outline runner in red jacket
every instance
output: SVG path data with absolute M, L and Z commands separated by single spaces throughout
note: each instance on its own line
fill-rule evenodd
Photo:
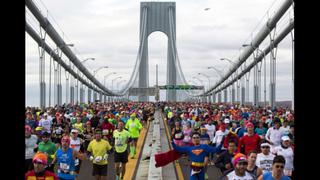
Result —
M 238 145 L 238 149 L 237 152 L 242 153 L 244 153 L 246 155 L 251 151 L 254 150 L 259 151 L 259 144 L 261 140 L 260 136 L 254 133 L 254 125 L 251 123 L 246 124 L 247 134 L 241 138 L 240 137 L 240 141 Z M 244 152 L 243 151 L 244 148 Z

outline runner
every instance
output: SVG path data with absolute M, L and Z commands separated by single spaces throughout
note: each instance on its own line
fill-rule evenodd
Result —
M 246 171 L 248 163 L 248 162 L 245 155 L 240 153 L 239 153 L 235 155 L 233 161 L 234 170 L 229 173 L 223 178 L 221 179 L 230 180 L 254 180 L 254 177 L 250 173 Z
M 48 132 L 44 132 L 42 135 L 42 142 L 39 143 L 38 147 L 38 151 L 41 152 L 45 153 L 47 155 L 48 165 L 46 168 L 46 170 L 48 170 L 52 172 L 54 172 L 54 164 L 51 164 L 52 161 L 55 153 L 57 149 L 56 145 L 50 140 L 50 134 Z
M 173 138 L 171 138 L 174 142 L 176 144 L 179 146 L 183 146 L 183 141 L 182 141 L 184 138 L 183 131 L 182 133 L 182 128 L 179 121 L 176 121 L 175 124 L 175 128 L 172 129 L 172 132 L 171 137 Z
M 278 155 L 282 155 L 285 159 L 286 163 L 285 164 L 284 171 L 284 175 L 291 177 L 292 176 L 292 172 L 294 168 L 293 167 L 293 163 L 294 155 L 293 150 L 290 145 L 290 140 L 289 136 L 283 136 L 281 139 L 282 141 L 280 146 L 274 148 L 273 153 L 273 154 Z
M 90 160 L 93 161 L 93 168 L 92 175 L 95 176 L 96 180 L 105 180 L 107 179 L 108 161 L 107 162 L 108 156 L 107 151 L 111 150 L 112 147 L 111 146 L 107 140 L 106 142 L 103 138 L 102 140 L 102 133 L 101 129 L 96 129 L 95 134 L 95 139 L 90 142 L 87 149 L 88 156 L 90 156 Z
M 133 159 L 136 153 L 136 145 L 140 132 L 140 131 L 142 128 L 142 126 L 137 117 L 135 113 L 132 113 L 130 116 L 130 118 L 127 122 L 125 126 L 125 128 L 129 131 L 130 135 L 130 153 L 131 159 Z
M 114 158 L 116 173 L 116 180 L 123 180 L 123 178 L 125 174 L 126 166 L 127 161 L 128 163 L 128 158 L 127 145 L 129 141 L 130 134 L 128 131 L 124 130 L 124 122 L 120 121 L 118 123 L 118 129 L 116 129 L 113 133 L 113 137 L 115 141 L 115 146 Z M 120 165 L 121 167 L 121 172 L 120 169 Z
M 275 147 L 280 145 L 281 138 L 283 133 L 284 132 L 280 130 L 280 123 L 281 123 L 279 118 L 275 117 L 274 120 L 274 127 L 270 127 L 267 132 L 265 138 L 270 144 L 271 145 L 271 149 L 273 149 Z
M 221 153 L 214 163 L 217 168 L 219 168 L 222 174 L 226 174 L 226 172 L 230 172 L 231 168 L 232 170 L 233 168 L 232 160 L 235 154 L 236 154 L 237 146 L 236 142 L 234 140 L 230 140 L 228 144 L 227 151 Z
M 190 180 L 204 180 L 205 178 L 205 173 L 204 171 L 205 163 L 204 161 L 206 156 L 210 153 L 214 153 L 218 152 L 221 148 L 222 144 L 215 148 L 208 145 L 202 144 L 200 144 L 200 133 L 196 132 L 195 131 L 192 135 L 192 141 L 194 145 L 195 146 L 177 146 L 173 141 L 171 142 L 174 149 L 175 150 L 181 153 L 187 153 L 190 160 L 192 161 L 191 164 Z
M 257 151 L 253 150 L 249 152 L 247 156 L 248 160 L 248 162 L 247 171 L 253 175 L 254 175 L 255 180 L 258 177 L 262 174 L 262 169 L 257 166 L 256 163 L 257 155 Z
M 76 129 L 72 129 L 71 131 L 70 148 L 74 149 L 78 154 L 82 154 L 83 148 L 80 147 L 83 147 L 83 141 L 84 143 L 83 139 L 79 138 L 78 135 L 78 130 Z M 75 170 L 76 174 L 79 174 L 80 173 L 80 169 L 82 161 L 82 160 L 76 157 L 75 160 Z M 77 176 L 76 179 L 78 179 Z
M 262 175 L 257 179 L 260 180 L 276 180 L 274 179 L 281 180 L 288 180 L 292 179 L 282 173 L 285 165 L 285 158 L 283 156 L 279 155 L 274 157 L 272 166 L 272 170 L 271 172 L 267 172 Z
M 34 168 L 33 170 L 28 171 L 25 175 L 25 179 L 28 180 L 58 180 L 58 177 L 52 172 L 45 169 L 45 167 L 47 164 L 47 157 L 44 153 L 38 152 L 39 153 L 35 154 L 32 160 L 32 161 Z
M 61 140 L 61 148 L 58 149 L 52 162 L 53 165 L 56 161 L 58 166 L 57 168 L 58 176 L 60 180 L 72 180 L 76 179 L 77 173 L 76 175 L 75 168 L 76 170 L 75 163 L 75 159 L 78 158 L 84 159 L 85 158 L 74 149 L 69 147 L 70 145 L 70 139 L 68 136 L 64 136 Z
M 25 125 L 25 143 L 26 147 L 25 150 L 25 173 L 30 170 L 31 170 L 32 160 L 33 157 L 35 153 L 34 151 L 37 146 L 37 143 L 38 139 L 36 135 L 31 134 L 31 130 L 32 130 L 30 126 L 29 125 Z
M 269 171 L 271 171 L 272 167 L 273 158 L 275 157 L 270 151 L 271 145 L 266 141 L 265 141 L 260 145 L 261 149 L 261 153 L 257 154 L 256 165 L 263 170 L 263 173 Z
M 254 133 L 254 127 L 252 123 L 248 123 L 246 126 L 247 130 L 247 134 L 241 138 L 240 139 L 238 147 L 238 152 L 242 153 L 246 155 L 251 151 L 254 150 L 258 151 L 260 142 L 261 140 L 260 136 Z

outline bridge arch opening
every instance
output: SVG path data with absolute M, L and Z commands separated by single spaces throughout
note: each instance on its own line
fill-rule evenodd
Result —
M 166 83 L 167 67 L 167 57 L 168 39 L 167 35 L 164 32 L 160 31 L 153 31 L 148 37 L 148 45 L 149 73 L 149 82 L 150 86 L 152 86 L 156 85 L 156 65 L 158 65 L 158 85 L 165 85 Z M 165 101 L 166 99 L 166 90 L 160 90 L 160 101 Z M 155 97 L 154 96 L 150 96 L 149 101 L 155 101 Z

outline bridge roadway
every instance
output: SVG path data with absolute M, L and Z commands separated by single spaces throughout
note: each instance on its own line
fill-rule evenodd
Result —
M 162 177 L 148 177 L 148 172 L 153 171 L 154 167 L 154 162 L 150 163 L 150 159 L 146 158 L 151 152 L 152 147 L 155 143 L 153 137 L 153 126 L 157 124 L 157 123 L 150 122 L 141 132 L 141 138 L 139 138 L 137 146 L 137 156 L 133 159 L 128 158 L 129 162 L 127 164 L 126 174 L 124 179 L 127 180 L 135 179 L 138 180 L 155 179 L 172 180 L 176 179 L 183 180 L 189 180 L 190 170 L 189 162 L 187 158 L 180 158 L 178 163 L 173 163 L 169 164 L 161 169 Z M 160 136 L 165 138 L 160 138 L 161 148 L 161 152 L 168 151 L 171 146 L 168 141 L 169 131 L 167 124 L 163 118 L 163 116 L 159 116 L 160 111 L 157 110 L 155 114 L 155 118 L 160 119 L 160 124 L 159 128 Z M 79 180 L 96 180 L 92 175 L 92 163 L 88 160 L 83 160 L 80 171 Z M 115 180 L 114 157 L 113 153 L 109 155 L 108 164 L 108 173 L 107 180 Z M 219 169 L 214 166 L 208 166 L 207 172 L 210 180 L 218 180 L 221 175 Z M 152 146 L 148 145 L 152 144 Z

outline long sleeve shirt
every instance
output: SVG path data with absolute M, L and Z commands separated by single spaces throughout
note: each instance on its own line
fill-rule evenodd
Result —
M 272 127 L 270 128 L 269 128 L 267 132 L 265 137 L 268 141 L 274 143 L 272 144 L 275 148 L 275 146 L 279 146 L 281 141 L 281 137 L 283 133 L 284 132 L 279 129 L 277 129 L 273 127 Z
M 174 149 L 175 150 L 182 153 L 187 153 L 189 157 L 189 159 L 193 162 L 204 162 L 204 157 L 210 153 L 215 153 L 221 150 L 222 144 L 216 147 L 212 147 L 208 145 L 204 144 L 201 144 L 197 146 L 178 146 L 173 142 L 172 141 L 172 145 Z
M 241 148 L 244 147 L 244 152 L 240 152 L 242 153 L 246 154 L 247 155 L 251 150 L 255 150 L 258 151 L 259 149 L 259 144 L 261 140 L 260 136 L 256 134 L 252 135 L 253 136 L 246 135 L 241 138 L 240 139 L 238 146 L 238 150 L 237 150 L 239 153 L 241 150 Z

